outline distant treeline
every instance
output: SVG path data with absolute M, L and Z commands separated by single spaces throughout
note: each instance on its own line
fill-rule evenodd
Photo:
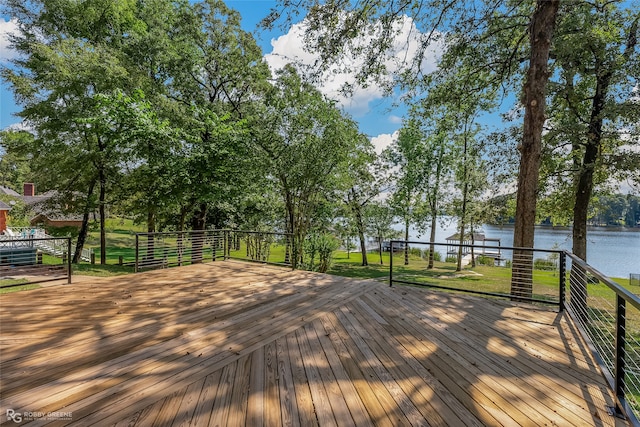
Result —
M 589 213 L 588 226 L 594 226 L 636 227 L 640 228 L 640 196 L 628 194 L 614 194 L 612 195 L 606 195 L 594 196 L 589 205 Z M 492 222 L 496 224 L 514 224 L 514 217 L 511 211 L 513 206 L 515 206 L 515 194 L 509 194 L 495 197 L 491 200 L 491 204 L 497 208 L 494 210 L 497 214 Z M 566 221 L 559 219 L 564 215 L 560 215 L 554 216 L 543 216 L 537 223 L 543 225 L 570 226 L 569 215 Z

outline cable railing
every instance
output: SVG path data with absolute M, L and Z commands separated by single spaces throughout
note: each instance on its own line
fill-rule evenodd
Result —
M 603 373 L 616 397 L 616 408 L 609 408 L 618 415 L 625 415 L 633 425 L 639 425 L 640 411 L 640 298 L 624 287 L 604 275 L 571 253 L 567 253 L 570 268 L 567 273 L 569 278 L 569 291 L 567 301 L 567 310 L 588 342 L 600 365 Z
M 135 266 L 136 272 L 146 269 L 163 268 L 193 264 L 222 259 L 232 259 L 288 266 L 291 265 L 292 250 L 290 235 L 286 233 L 232 230 L 223 229 L 218 230 L 186 231 L 182 232 L 136 233 Z
M 50 237 L 46 238 L 31 237 L 27 238 L 20 238 L 5 235 L 0 237 L 0 288 L 13 287 L 46 282 L 63 279 L 67 279 L 67 283 L 71 283 L 71 238 L 67 237 L 59 238 Z
M 227 249 L 227 258 L 248 261 L 287 266 L 291 266 L 291 261 L 293 256 L 292 239 L 289 233 L 235 230 L 226 230 L 228 242 Z
M 19 239 L 46 239 L 39 242 L 39 249 L 50 255 L 60 257 L 64 251 L 56 246 L 56 237 L 47 234 L 45 230 L 41 228 L 29 227 L 12 227 L 5 230 L 4 235 L 0 235 L 0 239 L 18 240 Z M 82 248 L 80 259 L 87 262 L 91 262 L 93 258 L 93 249 L 87 248 Z
M 519 301 L 557 305 L 562 310 L 564 306 L 565 272 L 565 254 L 561 250 L 521 248 L 500 246 L 441 243 L 418 241 L 393 240 L 389 243 L 391 247 L 389 284 L 408 284 L 509 299 Z M 405 251 L 427 260 L 431 257 L 442 260 L 431 268 L 419 270 L 404 267 Z M 490 280 L 477 271 L 464 268 L 470 265 L 485 268 Z M 446 248 L 446 256 L 444 260 L 438 249 Z
M 135 272 L 148 269 L 164 268 L 194 264 L 224 259 L 226 251 L 226 235 L 225 230 L 192 230 L 194 231 L 143 233 L 136 233 L 135 240 Z
M 396 240 L 390 242 L 390 285 L 405 284 L 431 287 L 450 291 L 463 292 L 527 302 L 557 305 L 560 312 L 566 309 L 588 344 L 616 398 L 616 406 L 609 409 L 612 414 L 627 419 L 633 426 L 639 426 L 640 410 L 640 298 L 620 284 L 615 282 L 574 255 L 567 251 L 478 245 L 458 245 Z M 434 263 L 433 268 L 418 270 L 404 267 L 405 251 L 427 260 L 443 246 L 450 248 L 443 262 Z M 474 263 L 476 268 L 468 269 L 468 263 Z M 458 258 L 462 268 L 458 269 Z

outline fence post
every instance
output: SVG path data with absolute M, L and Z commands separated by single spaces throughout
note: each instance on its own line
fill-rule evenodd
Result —
M 223 235 L 223 260 L 227 260 L 228 258 L 228 240 L 229 230 L 224 230 Z
M 394 242 L 392 239 L 390 242 L 390 253 L 389 272 L 389 286 L 392 287 L 393 285 L 393 256 Z
M 626 342 L 625 332 L 626 326 L 626 302 L 624 298 L 617 294 L 616 313 L 616 326 L 615 349 L 615 392 L 619 402 L 625 401 L 624 397 L 625 389 L 625 374 L 626 368 L 625 364 L 626 352 L 625 348 Z M 618 415 L 622 414 L 621 408 L 616 403 L 616 411 Z
M 217 232 L 218 231 L 214 230 L 211 233 L 211 261 L 215 261 L 216 259 L 216 251 L 218 244 L 218 240 L 216 237 Z
M 136 232 L 135 239 L 135 261 L 134 272 L 137 273 L 138 273 L 139 267 L 139 236 Z
M 71 258 L 71 237 L 67 238 L 67 255 L 68 253 L 67 260 L 67 267 L 68 271 L 67 284 L 71 284 L 72 280 L 71 275 L 72 277 L 72 272 L 71 267 L 72 269 Z
M 565 308 L 566 296 L 566 254 L 565 250 L 560 252 L 559 267 L 559 312 L 563 312 Z

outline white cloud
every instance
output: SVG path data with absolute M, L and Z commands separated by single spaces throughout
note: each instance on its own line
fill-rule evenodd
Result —
M 401 124 L 403 120 L 403 118 L 399 116 L 394 115 L 390 115 L 388 119 L 390 123 L 397 124 Z
M 379 154 L 396 140 L 397 140 L 400 131 L 396 131 L 392 134 L 381 134 L 375 137 L 371 137 L 371 142 L 374 146 L 376 153 Z
M 9 47 L 9 41 L 7 35 L 13 33 L 17 33 L 18 30 L 17 21 L 16 19 L 12 19 L 8 21 L 0 18 L 0 62 L 5 62 L 17 56 L 17 52 Z
M 319 89 L 328 97 L 335 100 L 355 117 L 361 117 L 369 111 L 369 103 L 384 97 L 385 93 L 383 86 L 384 82 L 391 83 L 392 74 L 400 70 L 413 60 L 420 48 L 420 37 L 424 36 L 417 30 L 412 19 L 406 16 L 396 24 L 396 36 L 385 61 L 389 76 L 383 76 L 382 84 L 375 82 L 373 78 L 368 80 L 365 88 L 356 84 L 356 70 L 362 68 L 363 59 L 346 54 L 337 61 L 344 66 L 342 70 L 335 66 L 323 74 L 322 83 L 318 84 Z M 272 52 L 265 55 L 265 59 L 273 71 L 279 69 L 288 63 L 295 64 L 299 70 L 314 67 L 318 58 L 317 54 L 306 49 L 304 40 L 305 36 L 306 24 L 304 21 L 292 26 L 289 32 L 271 41 Z M 441 50 L 441 44 L 436 42 L 427 51 L 421 65 L 422 73 L 428 73 L 436 69 Z M 353 93 L 349 96 L 345 96 L 341 91 L 345 83 L 354 84 Z M 366 46 L 372 36 L 364 36 L 354 45 Z

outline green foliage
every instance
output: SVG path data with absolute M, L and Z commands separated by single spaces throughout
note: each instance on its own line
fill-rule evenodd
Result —
M 557 262 L 554 262 L 554 260 L 537 258 L 538 259 L 534 259 L 534 263 L 533 265 L 535 270 L 551 271 L 555 271 L 558 267 Z
M 312 271 L 318 271 L 322 273 L 326 273 L 333 261 L 333 253 L 339 248 L 340 244 L 339 240 L 332 235 L 327 233 L 311 233 L 306 238 L 304 245 L 305 258 L 306 258 L 306 268 Z M 318 260 L 316 264 L 316 256 Z
M 409 254 L 416 257 L 421 258 L 423 257 L 423 251 L 419 248 L 411 247 L 409 250 Z
M 6 130 L 0 132 L 0 186 L 6 187 L 14 190 L 22 188 L 23 183 L 33 181 L 30 160 L 30 155 L 26 153 L 21 147 L 28 146 L 33 140 L 33 135 L 24 131 L 18 131 Z
M 477 263 L 480 265 L 493 266 L 495 265 L 495 261 L 494 258 L 483 256 L 482 255 L 477 257 Z
M 442 256 L 440 252 L 436 251 L 433 252 L 433 257 L 434 261 L 438 261 L 438 262 L 442 261 Z M 423 254 L 423 259 L 428 260 L 429 258 L 429 250 L 425 250 Z
M 29 207 L 24 202 L 21 197 L 14 197 L 2 194 L 0 196 L 0 200 L 9 205 L 12 209 L 8 212 L 7 225 L 10 227 L 26 227 L 30 225 L 31 211 Z

